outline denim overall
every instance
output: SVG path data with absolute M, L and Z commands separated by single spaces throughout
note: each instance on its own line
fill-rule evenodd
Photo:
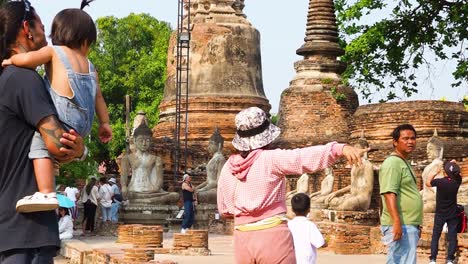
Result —
M 52 46 L 67 71 L 69 84 L 73 94 L 71 98 L 57 94 L 55 90 L 53 90 L 46 75 L 45 83 L 57 111 L 58 117 L 66 130 L 73 129 L 77 131 L 82 137 L 89 135 L 92 126 L 95 110 L 95 99 L 97 88 L 96 72 L 92 64 L 88 59 L 89 67 L 89 73 L 78 73 L 74 72 L 70 63 L 66 55 L 60 46 Z M 39 133 L 36 132 L 33 138 L 29 156 L 30 159 L 43 158 L 52 158 L 48 153 L 47 149 Z

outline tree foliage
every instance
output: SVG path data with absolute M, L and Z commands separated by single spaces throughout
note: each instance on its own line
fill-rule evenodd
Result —
M 335 4 L 338 15 L 337 19 L 346 54 L 341 58 L 348 63 L 348 67 L 344 75 L 345 79 L 352 80 L 367 100 L 374 91 L 386 91 L 387 95 L 382 101 L 390 100 L 397 97 L 396 92 L 401 90 L 406 97 L 418 92 L 418 84 L 415 70 L 428 63 L 426 57 L 428 53 L 434 54 L 437 60 L 453 60 L 457 62 L 456 70 L 452 73 L 455 79 L 453 86 L 466 85 L 468 80 L 468 61 L 466 57 L 467 46 L 465 42 L 468 36 L 468 2 L 464 0 L 403 0 L 395 1 L 373 0 L 357 0 L 353 1 L 341 0 L 336 0 Z M 382 14 L 391 10 L 390 16 L 382 18 Z M 367 19 L 368 23 L 362 23 Z M 390 8 L 389 4 L 394 4 Z
M 98 39 L 89 56 L 98 71 L 100 79 L 100 85 L 109 110 L 114 136 L 107 148 L 98 144 L 95 156 L 99 162 L 109 157 L 114 158 L 120 154 L 125 147 L 125 114 L 124 95 L 129 94 L 132 99 L 132 109 L 131 116 L 134 117 L 137 111 L 141 110 L 146 111 L 150 124 L 156 124 L 158 117 L 158 107 L 162 98 L 166 73 L 167 50 L 171 29 L 168 23 L 160 21 L 147 14 L 132 14 L 120 19 L 112 16 L 99 18 L 96 22 L 98 30 Z

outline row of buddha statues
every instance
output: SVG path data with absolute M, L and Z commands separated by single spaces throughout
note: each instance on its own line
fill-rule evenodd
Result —
M 128 198 L 130 203 L 141 204 L 175 204 L 179 199 L 179 194 L 175 192 L 168 192 L 163 189 L 163 165 L 161 157 L 151 153 L 152 137 L 152 132 L 143 113 L 140 113 L 135 119 L 130 149 L 123 157 L 121 161 L 121 182 L 123 195 Z M 362 166 L 352 165 L 350 173 L 350 185 L 333 192 L 334 180 L 334 174 L 332 166 L 324 171 L 325 175 L 320 185 L 320 191 L 309 193 L 309 179 L 311 175 L 305 173 L 297 179 L 296 189 L 286 194 L 287 204 L 293 195 L 300 192 L 309 194 L 312 208 L 348 211 L 365 211 L 369 209 L 374 188 L 374 166 L 368 157 L 366 152 L 362 157 Z M 199 203 L 216 204 L 216 192 L 219 175 L 226 160 L 222 152 L 224 140 L 217 127 L 209 140 L 208 151 L 212 158 L 205 164 L 201 165 L 207 180 L 195 187 L 195 191 Z M 424 186 L 427 176 L 436 172 L 440 172 L 443 164 L 443 142 L 439 139 L 436 130 L 429 140 L 426 147 L 429 163 L 422 172 L 423 188 L 421 192 L 424 204 L 424 212 L 430 213 L 435 211 L 435 203 L 436 189 Z M 363 149 L 370 147 L 363 134 L 354 146 Z M 459 194 L 467 193 L 468 185 L 468 178 L 464 178 Z M 128 181 L 130 174 L 132 178 Z
M 362 158 L 362 166 L 353 165 L 350 172 L 351 178 L 351 184 L 343 188 L 333 192 L 334 176 L 332 167 L 325 169 L 325 177 L 321 182 L 320 191 L 314 192 L 309 194 L 311 201 L 311 207 L 318 209 L 328 209 L 346 211 L 365 211 L 369 209 L 371 201 L 374 184 L 374 165 L 368 160 L 367 153 Z M 422 184 L 423 188 L 420 192 L 423 200 L 424 213 L 434 213 L 436 205 L 436 195 L 437 189 L 434 187 L 427 187 L 425 184 L 429 175 L 437 174 L 436 178 L 443 177 L 442 173 L 443 163 L 443 143 L 438 136 L 435 130 L 433 135 L 428 141 L 426 149 L 429 164 L 423 168 L 422 176 Z M 287 193 L 287 203 L 290 204 L 291 197 L 298 192 L 309 193 L 309 174 L 304 174 L 298 179 L 296 189 Z M 468 201 L 468 177 L 464 177 L 458 193 L 459 200 Z M 369 146 L 362 134 L 355 147 L 366 148 Z
M 135 119 L 132 130 L 128 153 L 125 152 L 120 162 L 121 186 L 123 195 L 128 199 L 130 204 L 175 204 L 180 198 L 179 193 L 175 192 L 168 192 L 163 189 L 163 163 L 161 157 L 152 153 L 151 149 L 152 145 L 152 133 L 144 113 L 140 112 Z M 222 152 L 224 140 L 217 128 L 209 139 L 208 151 L 212 156 L 206 165 L 199 166 L 204 167 L 206 171 L 206 181 L 195 187 L 195 192 L 198 198 L 199 203 L 216 203 L 216 193 L 218 178 L 222 168 L 226 160 Z
M 325 168 L 325 178 L 321 181 L 320 190 L 309 194 L 311 200 L 311 207 L 318 209 L 330 209 L 344 211 L 365 211 L 369 209 L 371 201 L 374 184 L 374 178 L 373 165 L 368 159 L 367 153 L 364 153 L 362 157 L 362 165 L 360 166 L 353 165 L 350 172 L 351 178 L 350 185 L 336 191 L 333 191 L 334 179 L 333 167 Z M 301 175 L 297 182 L 297 189 L 287 193 L 286 198 L 288 206 L 293 195 L 299 192 L 305 193 L 309 193 L 309 174 L 306 173 Z M 368 143 L 362 136 L 355 145 L 355 147 L 365 149 L 369 147 Z

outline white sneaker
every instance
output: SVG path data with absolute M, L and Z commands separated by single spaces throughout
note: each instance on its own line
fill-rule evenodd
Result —
M 180 233 L 185 234 L 187 230 L 187 229 L 182 228 Z
M 48 211 L 53 210 L 59 207 L 58 201 L 56 197 L 56 192 L 45 194 L 37 192 L 33 195 L 24 197 L 17 202 L 16 207 L 16 211 L 21 213 L 25 213 L 41 211 Z
M 432 260 L 428 263 L 431 264 L 436 264 L 436 261 Z
M 454 262 L 452 261 L 447 261 L 447 263 L 445 264 L 454 264 Z M 435 262 L 433 263 L 435 264 Z

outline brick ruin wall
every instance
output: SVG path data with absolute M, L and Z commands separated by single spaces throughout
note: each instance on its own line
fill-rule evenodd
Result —
M 435 129 L 437 129 L 438 135 L 444 143 L 444 159 L 450 159 L 454 158 L 460 161 L 464 157 L 468 157 L 468 112 L 464 110 L 463 104 L 454 102 L 434 101 L 410 101 L 396 103 L 374 104 L 364 105 L 359 107 L 353 116 L 353 120 L 351 128 L 351 141 L 355 142 L 360 136 L 363 129 L 366 137 L 371 147 L 378 149 L 378 151 L 370 153 L 369 158 L 375 163 L 380 164 L 393 149 L 390 135 L 393 129 L 400 124 L 408 123 L 413 125 L 417 132 L 417 147 L 411 157 L 415 162 L 426 160 L 426 145 L 428 140 L 433 134 Z
M 375 167 L 374 189 L 370 209 L 380 211 L 381 205 L 381 199 L 379 194 L 378 173 L 378 168 L 383 161 L 393 150 L 390 134 L 395 127 L 404 123 L 412 123 L 417 132 L 417 148 L 412 156 L 413 168 L 417 176 L 417 184 L 422 190 L 422 182 L 421 175 L 424 168 L 427 164 L 426 146 L 436 127 L 440 139 L 444 142 L 444 156 L 445 160 L 456 159 L 462 167 L 462 175 L 468 175 L 468 125 L 468 113 L 464 109 L 462 104 L 450 102 L 432 101 L 419 101 L 415 102 L 408 102 L 368 105 L 359 107 L 353 117 L 350 143 L 355 142 L 361 136 L 361 132 L 364 128 L 365 136 L 371 147 L 378 150 L 369 154 L 369 158 Z M 322 232 L 331 242 L 325 250 L 343 254 L 379 254 L 387 251 L 380 241 L 380 231 L 378 226 L 364 226 L 330 222 L 326 218 L 323 222 L 319 222 L 318 225 Z M 335 191 L 350 184 L 350 170 L 343 161 L 334 165 L 334 172 L 335 178 L 333 190 Z M 323 171 L 312 174 L 309 180 L 309 193 L 319 191 L 321 182 L 325 175 Z M 460 259 L 466 260 L 468 251 L 465 244 L 466 234 L 458 235 L 461 242 L 458 250 Z M 288 176 L 288 190 L 295 189 L 298 176 Z M 424 258 L 428 254 L 423 242 L 418 250 L 418 254 Z M 430 225 L 429 217 L 425 215 L 425 229 L 429 234 Z M 350 237 L 360 234 L 357 238 L 358 243 Z M 441 242 L 441 254 L 446 246 Z
M 378 150 L 370 153 L 369 158 L 376 168 L 376 178 L 374 182 L 374 190 L 378 190 L 378 168 L 383 161 L 393 150 L 390 134 L 395 127 L 401 124 L 408 123 L 413 124 L 417 132 L 417 147 L 411 157 L 414 164 L 413 168 L 417 176 L 418 187 L 422 188 L 422 182 L 421 175 L 424 168 L 428 163 L 422 162 L 427 160 L 426 149 L 427 142 L 436 128 L 440 139 L 444 142 L 444 156 L 445 160 L 456 159 L 461 165 L 463 175 L 468 175 L 468 166 L 468 113 L 460 103 L 437 101 L 412 101 L 406 102 L 364 105 L 359 107 L 353 116 L 353 121 L 351 127 L 350 143 L 356 142 L 361 135 L 361 131 L 364 130 L 364 135 L 371 147 Z M 344 160 L 334 166 L 335 181 L 333 190 L 337 190 L 350 184 L 350 168 L 346 168 Z M 311 193 L 320 190 L 320 183 L 325 176 L 323 172 L 314 173 L 309 180 Z M 288 190 L 294 190 L 298 176 L 288 176 Z M 373 201 L 371 207 L 378 205 L 381 201 Z M 380 199 L 378 194 L 373 198 Z
M 358 103 L 356 95 L 350 88 L 344 87 L 337 89 L 346 95 L 348 99 L 337 101 L 330 90 L 329 85 L 320 83 L 320 80 L 310 80 L 310 82 L 317 81 L 316 85 L 323 85 L 323 91 L 312 91 L 298 88 L 285 90 L 281 97 L 281 105 L 278 117 L 278 124 L 282 131 L 279 139 L 277 145 L 282 148 L 294 148 L 326 143 L 334 140 L 341 141 L 346 141 L 349 137 L 349 124 L 350 114 L 356 110 Z

